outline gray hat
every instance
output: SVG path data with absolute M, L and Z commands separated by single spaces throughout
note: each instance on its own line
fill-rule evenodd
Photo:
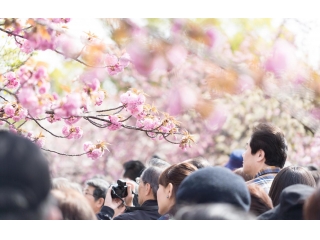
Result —
M 192 173 L 183 180 L 179 187 L 177 191 L 176 198 L 176 204 L 187 204 L 214 203 L 229 203 L 246 211 L 249 211 L 250 207 L 251 200 L 249 191 L 247 186 L 245 182 L 241 176 L 237 175 L 227 168 L 219 166 L 213 167 L 208 167 L 200 169 Z

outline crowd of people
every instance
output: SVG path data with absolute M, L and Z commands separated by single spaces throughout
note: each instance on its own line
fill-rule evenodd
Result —
M 154 155 L 145 163 L 139 160 L 131 160 L 124 163 L 122 178 L 114 182 L 109 182 L 102 176 L 97 176 L 89 179 L 82 185 L 63 177 L 51 178 L 49 165 L 40 148 L 28 139 L 10 131 L 0 130 L 0 220 L 30 220 L 34 219 L 43 220 L 320 220 L 320 187 L 319 182 L 320 170 L 315 166 L 301 166 L 289 165 L 287 159 L 290 155 L 284 133 L 277 127 L 269 123 L 259 123 L 253 130 L 245 149 L 235 149 L 230 155 L 228 163 L 223 166 L 213 166 L 204 158 L 200 156 L 192 159 L 182 159 L 179 163 L 171 164 L 164 158 Z

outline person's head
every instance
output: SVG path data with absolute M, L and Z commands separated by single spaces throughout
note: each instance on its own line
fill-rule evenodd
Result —
M 60 208 L 63 218 L 63 220 L 97 220 L 95 213 L 86 199 L 82 194 L 75 190 L 70 188 L 63 188 L 61 189 L 55 189 L 51 190 L 52 195 L 57 199 L 59 208 Z
M 320 170 L 309 170 L 312 175 L 314 178 L 317 185 L 319 184 L 320 178 Z
M 177 190 L 176 197 L 176 202 L 177 208 L 182 205 L 209 203 L 229 203 L 237 207 L 246 211 L 249 211 L 251 199 L 249 191 L 243 178 L 235 174 L 229 169 L 219 166 L 212 167 L 206 167 L 193 172 L 184 179 Z
M 259 123 L 253 130 L 249 143 L 246 144 L 246 149 L 243 155 L 243 168 L 245 173 L 254 176 L 266 165 L 269 166 L 275 166 L 281 168 L 283 167 L 286 161 L 287 157 L 287 144 L 283 133 L 278 127 L 274 126 L 269 123 Z
M 279 203 L 279 199 L 280 195 L 284 188 L 285 188 L 291 185 L 298 184 L 302 184 L 314 187 L 316 186 L 316 183 L 311 173 L 303 167 L 299 166 L 295 166 L 291 165 L 282 169 L 281 170 L 275 177 L 272 183 L 270 188 L 269 195 L 272 200 L 274 206 L 278 205 Z
M 250 193 L 251 199 L 250 212 L 256 216 L 260 215 L 265 212 L 273 208 L 273 204 L 271 199 L 267 193 L 266 193 L 262 187 L 256 184 L 249 184 L 248 187 Z
M 124 169 L 123 178 L 127 178 L 133 180 L 134 182 L 136 178 L 141 176 L 141 174 L 145 169 L 146 168 L 144 164 L 141 161 L 137 160 L 131 160 L 129 161 L 124 163 L 123 166 Z
M 28 139 L 15 133 L 3 130 L 0 130 L 0 219 L 27 220 L 36 219 L 40 220 L 49 218 L 48 211 L 51 207 L 49 199 L 50 195 L 51 183 L 49 167 L 47 160 L 42 153 L 38 146 Z
M 314 191 L 306 200 L 303 206 L 303 219 L 306 220 L 320 220 L 320 186 L 317 186 Z
M 208 160 L 203 157 L 199 156 L 200 157 L 192 158 L 188 159 L 183 161 L 183 162 L 192 164 L 193 165 L 198 169 L 206 167 L 212 166 Z
M 173 219 L 176 220 L 255 220 L 255 216 L 249 212 L 243 210 L 238 208 L 231 204 L 227 203 L 209 203 L 207 204 L 199 204 L 181 207 L 175 214 Z
M 86 181 L 84 186 L 83 193 L 93 210 L 96 214 L 100 212 L 101 209 L 104 204 L 104 202 L 107 190 L 109 186 L 108 182 L 100 178 L 93 178 Z
M 62 177 L 56 177 L 51 180 L 52 182 L 52 189 L 70 188 L 74 189 L 81 193 L 82 193 L 81 185 L 75 182 L 73 182 L 66 178 Z
M 159 207 L 158 212 L 162 215 L 168 212 L 174 206 L 175 202 L 176 191 L 181 183 L 184 179 L 186 177 L 190 174 L 198 169 L 194 165 L 187 163 L 182 162 L 182 163 L 175 164 L 171 166 L 163 171 L 159 178 L 159 188 L 157 192 L 157 198 Z
M 242 177 L 244 177 L 242 178 L 246 181 L 252 180 L 253 178 L 253 177 L 245 173 L 244 174 L 243 167 L 240 168 L 238 168 L 233 171 L 234 173 Z
M 152 157 L 147 163 L 147 167 L 152 166 L 161 167 L 163 168 L 164 167 L 166 168 L 172 165 L 168 162 L 158 157 Z
M 303 207 L 305 202 L 308 198 L 310 196 L 314 193 L 315 188 L 307 185 L 301 184 L 295 184 L 287 187 L 281 191 L 279 204 L 272 209 L 262 214 L 257 217 L 258 220 L 303 220 Z
M 136 180 L 139 185 L 138 190 L 138 201 L 139 205 L 141 205 L 147 200 L 157 200 L 157 191 L 159 186 L 158 181 L 160 175 L 164 170 L 164 168 L 157 167 L 153 166 L 149 166 L 151 167 L 146 168 L 141 175 L 141 177 Z
M 226 167 L 233 171 L 234 170 L 242 167 L 243 165 L 243 158 L 242 154 L 246 151 L 243 149 L 236 149 L 232 151 L 229 157 L 229 159 L 225 166 Z

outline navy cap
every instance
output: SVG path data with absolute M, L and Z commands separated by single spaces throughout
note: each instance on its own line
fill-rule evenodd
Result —
M 246 151 L 243 149 L 237 149 L 231 152 L 230 157 L 228 163 L 224 166 L 232 170 L 234 170 L 243 166 L 243 159 L 242 154 Z

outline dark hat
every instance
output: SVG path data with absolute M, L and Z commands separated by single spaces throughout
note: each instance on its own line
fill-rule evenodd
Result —
M 208 167 L 200 169 L 192 173 L 185 178 L 180 185 L 177 191 L 176 197 L 176 201 L 177 205 L 181 204 L 185 204 L 218 203 L 229 203 L 246 211 L 249 211 L 251 200 L 249 191 L 244 179 L 240 176 L 234 173 L 229 169 L 219 166 L 215 166 L 213 167 Z
M 26 138 L 17 134 L 8 131 L 0 130 L 0 213 L 13 212 L 36 209 L 47 197 L 51 188 L 51 183 L 48 163 L 38 146 Z
M 243 159 L 242 154 L 246 151 L 243 149 L 237 149 L 231 152 L 228 163 L 224 166 L 232 170 L 234 170 L 243 166 Z
M 279 199 L 279 204 L 272 209 L 258 216 L 257 220 L 303 220 L 303 205 L 305 201 L 315 190 L 315 188 L 307 185 L 301 184 L 296 184 L 286 187 L 281 193 Z

